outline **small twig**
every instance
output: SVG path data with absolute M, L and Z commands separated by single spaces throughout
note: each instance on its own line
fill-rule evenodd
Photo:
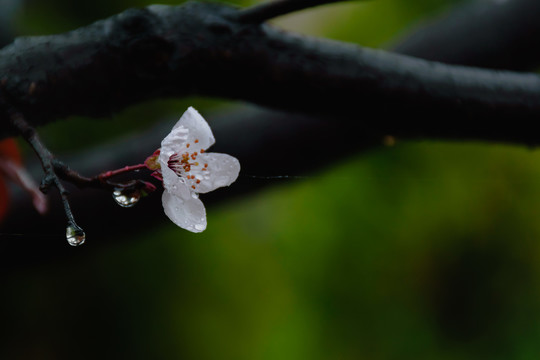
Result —
M 140 169 L 146 167 L 144 164 L 140 164 L 131 166 L 127 166 L 120 169 L 105 172 L 91 178 L 85 177 L 76 172 L 60 161 L 52 154 L 42 142 L 34 128 L 28 123 L 20 112 L 11 109 L 9 112 L 10 121 L 13 126 L 19 133 L 31 146 L 40 159 L 45 175 L 40 186 L 40 190 L 44 193 L 48 191 L 51 186 L 55 186 L 59 191 L 64 209 L 67 219 L 68 225 L 66 229 L 66 235 L 68 243 L 73 246 L 77 246 L 83 244 L 85 240 L 85 233 L 77 224 L 74 218 L 68 199 L 68 192 L 63 185 L 60 179 L 71 182 L 79 187 L 97 187 L 112 190 L 121 194 L 137 194 L 137 200 L 140 196 L 140 194 L 149 193 L 156 189 L 153 184 L 140 180 L 133 180 L 123 183 L 111 182 L 111 177 Z
M 321 5 L 339 2 L 347 1 L 349 0 L 277 0 L 253 6 L 239 11 L 237 21 L 244 23 L 256 24 L 261 23 L 270 19 L 304 9 Z
M 22 114 L 16 111 L 12 111 L 10 114 L 10 119 L 12 124 L 19 132 L 22 137 L 28 142 L 39 158 L 45 173 L 44 179 L 40 188 L 44 193 L 52 185 L 56 186 L 59 191 L 61 197 L 68 223 L 73 226 L 77 226 L 68 201 L 68 192 L 61 182 L 55 171 L 55 159 L 51 152 L 45 147 L 34 128 L 27 122 Z
M 127 182 L 114 182 L 109 179 L 112 177 L 125 173 L 145 168 L 145 164 L 139 164 L 131 166 L 127 166 L 119 169 L 105 172 L 92 177 L 86 177 L 73 170 L 59 160 L 55 159 L 53 163 L 56 174 L 63 180 L 70 182 L 80 188 L 96 188 L 114 191 L 118 189 L 123 189 L 129 191 L 145 190 L 148 192 L 155 190 L 155 186 L 150 183 L 140 180 L 131 180 Z

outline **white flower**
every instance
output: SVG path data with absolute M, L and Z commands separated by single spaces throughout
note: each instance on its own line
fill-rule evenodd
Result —
M 230 185 L 237 179 L 240 169 L 239 160 L 229 155 L 218 153 L 206 153 L 206 150 L 216 141 L 207 122 L 194 108 L 189 107 L 162 142 L 158 160 L 160 166 L 164 189 L 162 200 L 165 213 L 176 225 L 193 232 L 201 232 L 205 230 L 207 225 L 205 207 L 197 194 L 202 193 L 207 193 L 217 188 Z

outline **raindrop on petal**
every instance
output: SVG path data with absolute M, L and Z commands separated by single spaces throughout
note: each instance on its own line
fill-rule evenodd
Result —
M 196 224 L 195 226 L 194 224 L 195 229 L 199 231 L 201 231 L 205 229 L 204 225 L 200 224 Z
M 73 223 L 70 223 L 66 229 L 66 238 L 68 242 L 71 246 L 77 246 L 82 245 L 85 241 L 85 234 L 83 230 L 77 225 Z
M 199 198 L 199 194 L 194 192 L 192 192 L 191 195 L 193 199 L 197 199 Z
M 113 197 L 117 204 L 123 207 L 130 208 L 128 207 L 133 207 L 140 199 L 141 195 L 139 191 L 127 191 L 124 189 L 116 189 L 113 193 Z

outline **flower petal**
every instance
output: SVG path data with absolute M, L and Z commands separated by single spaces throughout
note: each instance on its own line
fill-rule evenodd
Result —
M 166 192 L 168 192 L 180 198 L 185 199 L 189 199 L 191 196 L 191 192 L 185 178 L 184 177 L 180 177 L 165 164 L 161 163 L 161 169 L 163 181 L 163 186 Z
M 236 180 L 239 174 L 240 168 L 240 164 L 238 160 L 230 155 L 218 153 L 205 153 L 198 156 L 199 166 L 195 168 L 192 168 L 191 174 L 195 176 L 196 179 L 188 180 L 188 185 L 195 186 L 194 191 L 198 193 L 206 193 L 214 190 L 220 187 L 228 186 Z M 196 183 L 197 179 L 201 182 Z
M 207 122 L 193 107 L 189 107 L 172 129 L 170 134 L 165 137 L 161 144 L 161 153 L 168 158 L 174 153 L 183 153 L 188 147 L 189 143 L 191 147 L 190 150 L 200 151 L 201 148 L 205 150 L 215 143 L 215 139 L 211 130 Z
M 201 200 L 197 198 L 182 199 L 174 195 L 167 191 L 164 191 L 162 198 L 162 202 L 165 214 L 178 226 L 195 233 L 201 232 L 205 230 L 207 225 L 205 208 Z

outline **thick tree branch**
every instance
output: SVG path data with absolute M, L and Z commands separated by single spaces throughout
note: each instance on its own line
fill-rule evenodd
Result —
M 510 1 L 492 0 L 475 0 L 461 5 L 422 25 L 399 40 L 392 50 L 404 54 L 429 60 L 455 64 L 513 70 L 535 70 L 540 64 L 540 48 L 537 43 L 540 36 L 540 0 L 514 0 Z
M 347 0 L 274 0 L 239 11 L 237 19 L 240 23 L 253 24 L 261 23 L 270 19 L 308 8 L 337 2 L 342 2 Z
M 19 11 L 23 1 L 15 0 L 8 0 L 0 2 L 2 7 L 0 13 L 0 49 L 4 46 L 13 41 L 15 24 L 14 23 L 15 14 Z
M 372 132 L 395 134 L 402 137 L 454 138 L 490 140 L 537 144 L 540 139 L 533 130 L 540 111 L 540 79 L 537 75 L 493 71 L 440 64 L 381 51 L 360 48 L 356 46 L 288 34 L 267 25 L 246 26 L 234 20 L 238 13 L 236 9 L 217 4 L 189 3 L 180 7 L 154 6 L 139 10 L 132 10 L 63 35 L 20 39 L 0 51 L 0 75 L 10 102 L 36 123 L 41 124 L 70 115 L 101 116 L 146 99 L 195 94 L 241 99 L 276 108 L 332 118 L 337 122 L 360 121 Z

